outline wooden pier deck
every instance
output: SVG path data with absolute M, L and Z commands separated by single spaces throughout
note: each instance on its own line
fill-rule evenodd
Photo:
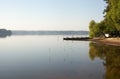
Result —
M 84 41 L 89 41 L 91 39 L 88 37 L 64 37 L 63 40 L 72 40 L 75 41 L 73 40 Z

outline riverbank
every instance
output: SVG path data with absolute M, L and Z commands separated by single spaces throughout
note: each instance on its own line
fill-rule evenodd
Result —
M 92 42 L 95 42 L 105 44 L 115 46 L 120 46 L 120 38 L 105 38 L 101 39 L 91 39 Z

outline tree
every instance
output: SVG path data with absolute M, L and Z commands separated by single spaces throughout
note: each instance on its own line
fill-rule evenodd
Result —
M 107 4 L 107 6 L 105 10 L 104 9 L 104 13 L 106 13 L 105 17 L 106 21 L 106 22 L 108 25 L 108 26 L 112 25 L 112 27 L 116 28 L 113 30 L 117 29 L 115 30 L 120 31 L 120 0 L 104 0 Z
M 89 35 L 92 39 L 95 35 L 94 32 L 94 25 L 97 23 L 93 20 L 91 20 L 90 24 L 89 22 L 89 27 L 90 31 Z
M 102 21 L 99 23 L 97 23 L 93 20 L 92 20 L 89 25 L 90 33 L 91 34 L 89 34 L 91 38 L 95 37 L 104 36 L 106 34 L 103 34 L 107 31 L 105 30 L 106 28 L 105 23 L 106 22 Z
M 97 23 L 93 20 L 91 21 L 89 26 L 90 32 L 90 37 L 93 37 L 91 38 L 98 36 L 96 37 L 103 35 L 105 34 L 103 33 L 108 33 L 112 35 L 110 36 L 116 36 L 114 37 L 119 36 L 120 36 L 120 6 L 119 8 L 120 4 L 120 0 L 103 0 L 105 1 L 107 5 L 105 11 L 104 9 L 105 16 L 104 20 L 100 21 L 102 22 Z

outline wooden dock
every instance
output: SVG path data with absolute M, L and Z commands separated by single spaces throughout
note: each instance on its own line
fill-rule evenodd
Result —
M 91 39 L 88 37 L 64 37 L 63 40 L 72 40 L 75 41 L 73 40 L 84 41 L 89 41 Z

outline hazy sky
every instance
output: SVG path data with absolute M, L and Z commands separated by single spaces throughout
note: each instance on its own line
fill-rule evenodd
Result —
M 88 30 L 88 27 L 90 20 L 95 19 L 93 20 L 99 21 L 103 19 L 103 15 L 102 13 L 105 7 L 105 2 L 104 4 L 103 0 L 0 0 L 0 28 L 12 29 L 17 30 Z

